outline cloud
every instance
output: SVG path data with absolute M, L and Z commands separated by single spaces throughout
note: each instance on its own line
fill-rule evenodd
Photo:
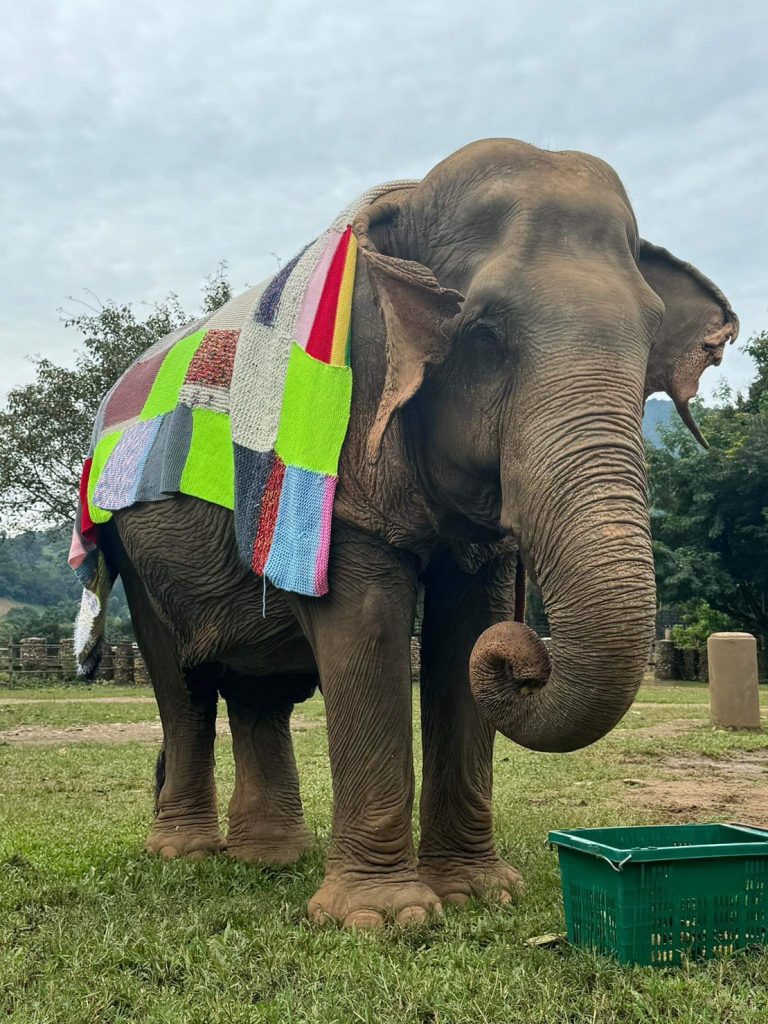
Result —
M 0 345 L 4 358 L 0 391 L 30 378 L 29 352 L 67 360 L 77 339 L 62 329 L 55 312 L 68 295 L 89 287 L 104 300 L 157 300 L 173 288 L 192 306 L 203 278 L 226 257 L 236 287 L 260 280 L 275 268 L 274 252 L 288 258 L 358 192 L 383 179 L 421 175 L 445 155 L 477 137 L 504 135 L 552 147 L 586 149 L 613 163 L 629 190 L 643 234 L 695 263 L 720 284 L 741 316 L 745 335 L 767 327 L 766 258 L 760 215 L 766 206 L 766 136 L 759 131 L 768 98 L 761 50 L 768 23 L 763 4 L 680 3 L 518 3 L 484 0 L 465 6 L 392 0 L 385 6 L 347 0 L 323 6 L 303 0 L 244 5 L 230 0 L 119 4 L 113 0 L 32 0 L 10 11 L 0 43 L 0 140 L 5 157 L 0 175 L 3 247 L 0 253 Z M 730 350 L 722 372 L 737 387 L 749 381 L 750 361 Z M 704 391 L 719 378 L 710 370 Z

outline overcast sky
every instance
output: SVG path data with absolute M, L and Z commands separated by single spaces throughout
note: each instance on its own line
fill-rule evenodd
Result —
M 421 175 L 447 154 L 478 137 L 511 136 L 547 147 L 584 149 L 610 161 L 629 191 L 644 236 L 694 263 L 722 287 L 742 319 L 742 338 L 768 327 L 768 186 L 768 6 L 763 2 L 544 2 L 497 0 L 467 2 L 268 0 L 131 0 L 27 0 L 5 7 L 0 35 L 1 232 L 0 271 L 0 393 L 31 378 L 30 353 L 70 362 L 77 337 L 60 326 L 57 309 L 88 287 L 103 300 L 159 300 L 172 289 L 193 309 L 202 280 L 225 258 L 236 290 L 263 278 L 310 239 L 357 193 L 386 179 Z M 723 375 L 738 388 L 749 382 L 748 357 L 730 349 L 721 371 L 709 370 L 702 381 L 705 396 Z

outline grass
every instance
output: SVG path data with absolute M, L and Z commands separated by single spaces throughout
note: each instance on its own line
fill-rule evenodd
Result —
M 123 722 L 148 722 L 160 720 L 155 703 L 99 704 L 93 701 L 74 704 L 56 702 L 49 705 L 41 703 L 12 705 L 4 703 L 0 696 L 0 731 L 20 726 L 37 726 L 66 727 Z
M 636 699 L 636 703 L 709 704 L 709 693 L 706 685 L 696 681 L 681 681 L 670 684 L 657 683 L 648 676 L 646 682 L 641 688 Z M 760 700 L 761 706 L 768 708 L 768 687 L 760 687 Z
M 90 699 L 97 697 L 127 697 L 152 698 L 152 689 L 148 686 L 118 686 L 105 683 L 58 683 L 52 679 L 36 679 L 32 685 L 20 686 L 17 681 L 13 687 L 5 685 L 0 690 L 0 700 L 36 699 L 34 700 L 60 701 Z
M 698 753 L 724 759 L 744 750 L 768 749 L 768 733 L 729 733 L 708 727 L 705 686 L 645 687 L 639 702 L 617 730 L 594 747 L 571 755 L 536 755 L 501 738 L 497 744 L 495 797 L 498 847 L 525 875 L 529 891 L 520 906 L 499 908 L 482 901 L 462 909 L 448 909 L 444 921 L 413 930 L 360 935 L 309 926 L 303 908 L 321 880 L 330 824 L 330 787 L 325 731 L 318 727 L 295 735 L 307 820 L 318 839 L 318 849 L 288 871 L 262 871 L 218 857 L 199 862 L 159 862 L 143 854 L 142 845 L 151 822 L 153 744 L 0 745 L 0 1013 L 20 1024 L 139 1022 L 194 1024 L 242 1022 L 386 1022 L 390 1024 L 511 1024 L 652 1024 L 658 1022 L 765 1024 L 768 953 L 742 955 L 673 970 L 621 967 L 612 960 L 563 946 L 550 950 L 528 947 L 527 938 L 564 929 L 556 857 L 544 845 L 549 829 L 666 820 L 627 800 L 624 778 L 657 776 L 663 759 Z M 16 725 L 59 725 L 74 710 L 76 723 L 153 720 L 153 706 L 88 704 L 87 696 L 129 695 L 106 687 L 88 690 L 85 704 L 3 705 L 3 697 L 26 696 L 20 689 L 0 696 L 0 730 Z M 233 783 L 231 747 L 221 741 L 216 769 L 221 802 L 224 807 Z M 655 735 L 654 726 L 686 718 L 694 724 L 683 733 Z M 316 697 L 299 710 L 305 719 L 322 719 L 322 701 Z

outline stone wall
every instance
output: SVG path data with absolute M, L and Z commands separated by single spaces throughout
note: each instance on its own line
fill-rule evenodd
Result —
M 0 679 L 7 677 L 21 685 L 24 676 L 41 676 L 73 681 L 77 678 L 72 639 L 61 640 L 59 644 L 46 644 L 45 638 L 29 637 L 9 647 L 0 647 Z M 693 679 L 708 682 L 707 648 L 683 649 L 676 647 L 670 639 L 658 639 L 652 645 L 648 669 L 658 681 Z M 146 665 L 135 643 L 128 641 L 122 641 L 106 647 L 96 678 L 102 681 L 112 681 L 118 685 L 149 686 L 150 680 Z M 420 638 L 416 635 L 411 642 L 411 677 L 415 685 L 419 681 Z M 548 647 L 551 641 L 547 636 L 543 641 Z
M 12 685 L 24 685 L 25 678 L 42 677 L 74 682 L 78 679 L 72 638 L 63 639 L 57 644 L 48 644 L 44 638 L 24 638 L 18 643 L 0 648 L 0 682 L 6 681 Z M 150 686 L 150 680 L 145 663 L 135 644 L 128 641 L 123 641 L 105 647 L 100 665 L 96 675 L 96 680 L 113 682 L 118 685 Z
M 670 639 L 655 640 L 652 649 L 651 666 L 655 679 L 659 681 L 688 680 L 697 680 L 708 682 L 708 663 L 706 646 L 697 649 L 676 647 Z

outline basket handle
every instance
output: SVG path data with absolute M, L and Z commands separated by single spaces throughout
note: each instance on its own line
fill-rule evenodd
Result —
M 608 858 L 601 854 L 598 854 L 599 859 L 603 859 L 615 872 L 621 872 L 623 868 L 632 858 L 632 853 L 629 853 L 624 859 L 617 864 Z
M 612 869 L 618 872 L 622 871 L 624 866 L 632 859 L 632 853 L 630 853 L 622 860 L 617 864 L 604 855 L 594 852 L 594 849 L 585 849 L 584 852 L 587 852 L 607 862 Z M 545 847 L 548 847 L 550 851 L 555 849 L 557 844 L 549 842 L 549 840 L 545 840 Z

